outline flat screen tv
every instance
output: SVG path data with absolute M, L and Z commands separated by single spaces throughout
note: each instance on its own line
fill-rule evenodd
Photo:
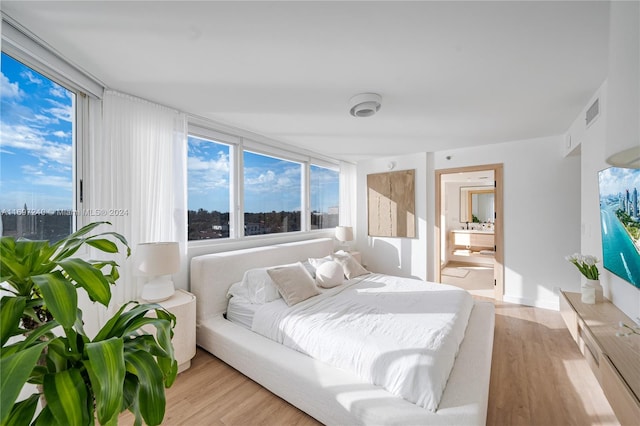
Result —
M 605 268 L 640 289 L 640 169 L 632 169 L 612 167 L 599 172 L 599 195 L 604 269 Z

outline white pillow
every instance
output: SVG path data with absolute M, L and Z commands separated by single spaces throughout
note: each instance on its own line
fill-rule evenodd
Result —
M 244 298 L 250 300 L 248 289 L 244 286 L 243 282 L 237 282 L 233 284 L 232 284 L 227 293 L 227 298 L 235 297 L 239 297 Z
M 294 264 L 271 268 L 266 271 L 272 279 L 288 306 L 292 306 L 320 293 L 315 285 L 314 281 L 308 272 L 300 262 Z
M 316 270 L 316 275 L 315 279 L 317 285 L 323 288 L 331 288 L 342 284 L 344 280 L 344 271 L 342 266 L 338 263 L 334 261 L 328 261 L 319 266 Z
M 317 270 L 318 267 L 324 263 L 328 262 L 332 260 L 331 256 L 325 256 L 327 257 L 319 258 L 309 258 L 308 261 L 311 266 Z
M 249 300 L 255 304 L 262 304 L 270 302 L 281 297 L 275 284 L 267 272 L 267 268 L 254 268 L 246 271 L 243 278 L 242 284 L 247 290 Z
M 365 269 L 352 255 L 346 252 L 341 253 L 336 253 L 332 256 L 334 260 L 340 264 L 343 268 L 344 274 L 348 280 L 365 274 L 371 273 Z

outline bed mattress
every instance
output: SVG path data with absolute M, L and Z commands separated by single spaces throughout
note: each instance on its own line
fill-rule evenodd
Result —
M 282 298 L 262 305 L 249 306 L 240 299 L 230 303 L 231 318 L 239 319 L 246 328 L 249 317 L 253 315 L 252 330 L 272 340 L 334 366 L 354 373 L 370 383 L 384 387 L 390 392 L 431 411 L 436 410 L 464 334 L 473 303 L 470 294 L 455 287 L 380 274 L 370 274 L 347 282 L 343 285 L 293 306 L 287 306 Z

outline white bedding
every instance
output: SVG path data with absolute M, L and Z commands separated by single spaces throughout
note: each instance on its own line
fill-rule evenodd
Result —
M 240 297 L 230 297 L 226 317 L 227 319 L 248 329 L 251 330 L 255 312 L 260 306 Z
M 355 279 L 291 307 L 280 299 L 261 305 L 255 312 L 252 330 L 262 335 L 331 365 L 352 372 L 367 382 L 384 387 L 388 391 L 430 411 L 436 411 L 463 338 L 474 302 L 469 293 L 452 286 L 378 274 L 370 274 Z

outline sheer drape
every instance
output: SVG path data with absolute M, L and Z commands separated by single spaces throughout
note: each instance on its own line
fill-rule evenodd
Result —
M 345 226 L 355 226 L 356 222 L 356 205 L 357 201 L 356 186 L 356 167 L 353 163 L 341 162 L 340 165 L 340 185 L 339 189 L 340 199 L 339 216 L 340 225 Z
M 138 98 L 112 91 L 106 91 L 102 103 L 102 129 L 94 133 L 101 136 L 92 141 L 89 159 L 89 170 L 84 170 L 90 177 L 90 190 L 87 196 L 91 212 L 97 213 L 90 221 L 107 220 L 114 225 L 110 229 L 125 236 L 134 252 L 138 243 L 157 241 L 179 241 L 181 250 L 183 269 L 186 270 L 187 230 L 186 181 L 186 117 L 182 113 Z M 121 277 L 113 291 L 112 307 L 129 300 L 138 299 L 141 289 L 139 279 L 132 274 L 132 260 L 120 255 L 118 262 L 121 266 Z M 92 110 L 95 114 L 99 106 L 94 105 Z

